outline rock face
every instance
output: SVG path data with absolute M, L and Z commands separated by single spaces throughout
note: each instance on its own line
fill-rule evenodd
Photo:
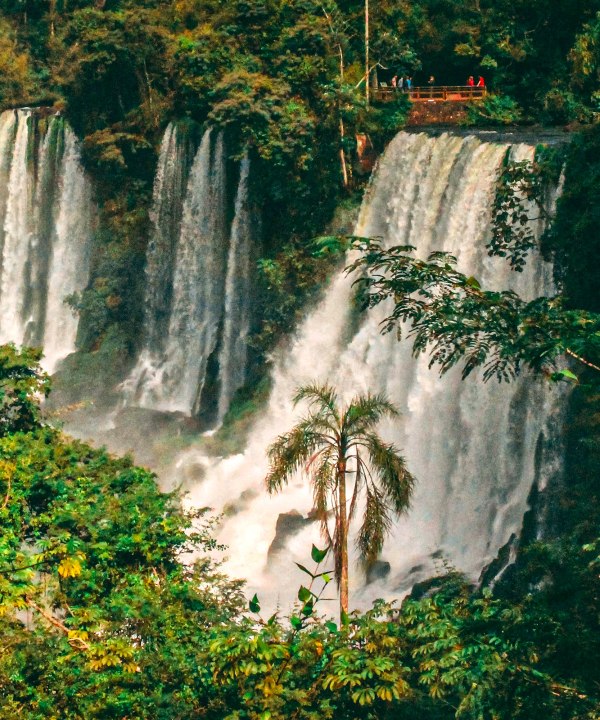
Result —
M 275 554 L 285 549 L 286 544 L 289 538 L 300 532 L 303 528 L 312 523 L 315 519 L 303 517 L 296 509 L 286 513 L 282 513 L 279 515 L 276 523 L 275 536 L 268 550 L 268 559 L 272 558 Z
M 389 562 L 381 560 L 377 560 L 368 569 L 366 575 L 367 584 L 369 584 L 381 579 L 385 579 L 389 574 L 391 570 L 391 566 Z
M 418 102 L 412 104 L 407 123 L 409 127 L 441 124 L 450 125 L 457 125 L 466 119 L 468 104 L 454 101 L 432 101 L 428 102 Z

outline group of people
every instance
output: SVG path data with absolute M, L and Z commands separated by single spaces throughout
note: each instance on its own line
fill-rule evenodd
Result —
M 392 87 L 407 91 L 410 91 L 412 84 L 412 76 L 400 76 L 396 75 L 392 78 L 391 83 Z
M 481 87 L 481 88 L 485 87 L 485 82 L 483 76 L 479 76 L 477 83 L 475 83 L 474 76 L 472 76 L 472 75 L 468 77 L 467 82 L 467 86 L 472 87 Z
M 407 92 L 411 90 L 412 84 L 412 76 L 394 75 L 391 80 L 391 87 L 402 90 Z M 485 81 L 483 76 L 479 76 L 477 82 L 475 82 L 474 76 L 470 75 L 467 80 L 466 85 L 470 87 L 476 87 L 485 88 Z M 426 84 L 431 87 L 435 85 L 435 78 L 432 74 Z

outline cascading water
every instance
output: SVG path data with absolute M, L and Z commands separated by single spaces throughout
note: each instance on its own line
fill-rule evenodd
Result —
M 177 466 L 178 477 L 189 464 L 206 466 L 205 479 L 190 490 L 191 504 L 226 509 L 219 539 L 229 546 L 228 572 L 248 579 L 250 591 L 259 590 L 272 601 L 290 599 L 301 579 L 292 562 L 306 563 L 312 541 L 320 543 L 317 525 L 310 521 L 311 492 L 301 476 L 281 494 L 268 497 L 263 482 L 267 469 L 265 449 L 281 432 L 292 427 L 300 415 L 290 402 L 296 388 L 308 382 L 332 382 L 343 399 L 368 391 L 386 393 L 402 412 L 402 418 L 381 428 L 385 437 L 402 448 L 408 466 L 418 481 L 410 512 L 395 523 L 381 556 L 390 565 L 387 577 L 367 585 L 359 570 L 353 571 L 353 602 L 363 604 L 374 597 L 396 596 L 433 573 L 437 562 L 446 561 L 475 579 L 512 535 L 519 532 L 533 481 L 541 487 L 554 468 L 549 438 L 555 431 L 556 394 L 536 379 L 523 377 L 511 384 L 482 383 L 474 377 L 461 382 L 459 370 L 440 378 L 425 358 L 413 359 L 410 343 L 397 341 L 393 333 L 381 336 L 379 324 L 387 309 L 381 306 L 358 318 L 352 306 L 352 279 L 342 274 L 333 279 L 320 305 L 307 317 L 289 348 L 275 363 L 272 393 L 264 416 L 257 422 L 244 454 L 223 459 L 206 458 L 191 450 L 181 456 Z M 485 250 L 496 178 L 508 146 L 448 135 L 433 138 L 426 135 L 400 133 L 387 149 L 365 198 L 355 234 L 382 237 L 387 244 L 413 244 L 422 258 L 435 249 L 456 254 L 460 269 L 475 276 L 484 286 L 513 289 L 529 298 L 552 291 L 551 268 L 534 256 L 523 274 L 512 273 L 505 260 L 489 257 Z M 279 515 L 297 510 L 293 532 L 273 544 Z M 516 160 L 533 156 L 533 147 L 518 144 L 511 149 Z M 286 552 L 273 553 L 274 547 L 284 547 Z M 278 588 L 282 597 L 273 597 L 273 588 Z
M 250 205 L 248 189 L 250 170 L 250 162 L 247 156 L 241 161 L 240 178 L 235 205 L 235 213 L 232 226 L 225 287 L 224 327 L 219 358 L 220 393 L 218 404 L 218 421 L 222 420 L 228 409 L 235 392 L 244 385 L 248 358 L 247 347 L 247 340 L 252 320 L 252 287 L 253 267 L 256 260 L 256 246 L 255 239 L 258 222 Z
M 133 372 L 123 386 L 126 402 L 150 409 L 194 415 L 210 412 L 217 421 L 223 418 L 235 391 L 245 382 L 246 342 L 251 320 L 251 280 L 254 267 L 256 224 L 248 198 L 249 159 L 242 160 L 233 221 L 228 233 L 226 160 L 223 136 L 208 130 L 203 137 L 189 173 L 185 195 L 180 212 L 175 209 L 183 194 L 181 166 L 185 165 L 185 152 L 177 141 L 177 126 L 169 126 L 163 140 L 154 192 L 153 213 L 154 236 L 149 248 L 146 273 L 147 289 L 144 346 Z M 211 364 L 216 362 L 217 370 L 211 374 Z
M 73 133 L 61 117 L 52 116 L 43 121 L 30 110 L 24 109 L 17 111 L 7 111 L 0 116 L 0 341 L 43 346 L 46 370 L 52 371 L 58 361 L 74 350 L 77 330 L 77 318 L 65 302 L 66 297 L 84 288 L 88 278 L 90 245 L 93 215 L 90 186 L 81 166 L 77 141 Z

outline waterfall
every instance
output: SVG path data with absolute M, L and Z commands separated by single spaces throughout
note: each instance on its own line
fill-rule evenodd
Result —
M 241 163 L 239 184 L 235 204 L 235 213 L 232 226 L 225 287 L 224 329 L 219 362 L 219 372 L 221 384 L 218 405 L 218 420 L 222 420 L 229 407 L 235 391 L 243 386 L 246 378 L 247 356 L 247 341 L 252 319 L 252 288 L 253 268 L 256 258 L 255 230 L 257 222 L 253 215 L 248 196 L 248 187 L 250 171 L 250 161 L 246 154 Z
M 148 346 L 159 350 L 168 330 L 169 315 L 171 306 L 173 273 L 175 258 L 175 247 L 181 223 L 183 200 L 189 172 L 190 147 L 177 124 L 171 123 L 166 129 L 161 146 L 153 193 L 153 202 L 150 218 L 153 230 L 148 247 L 146 268 L 145 326 Z
M 91 187 L 84 174 L 80 163 L 78 145 L 75 135 L 69 128 L 64 127 L 64 148 L 58 176 L 58 197 L 54 241 L 52 245 L 47 280 L 46 318 L 43 344 L 46 360 L 52 366 L 74 349 L 78 320 L 74 313 L 64 310 L 64 298 L 83 288 L 87 281 L 89 265 L 89 239 L 91 235 L 91 215 L 90 210 L 92 206 Z
M 68 296 L 84 287 L 88 279 L 89 253 L 93 216 L 90 185 L 82 170 L 77 139 L 61 117 L 55 116 L 41 120 L 31 109 L 4 112 L 0 117 L 0 341 L 44 346 L 44 367 L 51 372 L 58 361 L 74 350 L 77 330 L 77 318 L 64 301 Z
M 204 479 L 191 489 L 190 503 L 226 511 L 218 539 L 229 546 L 228 572 L 248 579 L 249 592 L 257 590 L 272 603 L 290 600 L 302 579 L 292 561 L 306 563 L 312 542 L 322 543 L 316 524 L 309 519 L 313 499 L 306 480 L 300 476 L 279 495 L 269 497 L 264 488 L 267 446 L 298 420 L 302 409 L 293 409 L 291 399 L 297 386 L 310 382 L 331 382 L 345 401 L 365 391 L 385 392 L 401 411 L 401 419 L 382 425 L 382 434 L 400 447 L 418 483 L 409 513 L 396 521 L 380 558 L 390 565 L 387 577 L 368 584 L 355 564 L 351 576 L 352 602 L 363 605 L 375 597 L 396 597 L 417 582 L 431 576 L 441 562 L 449 563 L 474 580 L 521 525 L 533 481 L 541 487 L 554 468 L 549 438 L 556 430 L 557 393 L 535 378 L 523 377 L 510 384 L 484 383 L 474 377 L 461 381 L 459 368 L 440 378 L 424 356 L 414 360 L 409 342 L 398 342 L 394 333 L 382 336 L 379 325 L 389 308 L 382 306 L 358 316 L 352 305 L 352 280 L 342 273 L 333 279 L 324 297 L 274 363 L 272 391 L 266 412 L 257 422 L 243 454 L 223 459 L 207 458 L 190 449 L 180 457 L 176 469 L 179 478 L 187 465 L 205 465 Z M 460 268 L 488 287 L 513 289 L 528 299 L 552 290 L 551 268 L 538 257 L 532 257 L 524 273 L 513 273 L 505 260 L 489 257 L 484 249 L 490 230 L 490 212 L 497 176 L 508 146 L 466 137 L 400 133 L 388 147 L 365 197 L 355 234 L 381 237 L 387 245 L 413 244 L 422 258 L 435 249 L 456 254 Z M 295 511 L 304 517 L 272 547 L 279 515 Z M 532 158 L 533 147 L 517 144 L 511 151 L 516 159 Z M 285 546 L 285 552 L 274 552 L 274 548 Z
M 194 415 L 203 414 L 218 420 L 222 418 L 236 389 L 245 382 L 246 342 L 251 320 L 249 300 L 254 261 L 254 221 L 248 198 L 249 159 L 242 159 L 233 220 L 228 231 L 226 155 L 223 134 L 208 130 L 204 135 L 192 163 L 180 213 L 174 210 L 174 198 L 183 197 L 180 166 L 185 162 L 176 140 L 177 128 L 169 125 L 163 139 L 153 199 L 153 239 L 149 246 L 146 272 L 147 288 L 144 344 L 135 368 L 123 387 L 126 402 L 150 409 Z

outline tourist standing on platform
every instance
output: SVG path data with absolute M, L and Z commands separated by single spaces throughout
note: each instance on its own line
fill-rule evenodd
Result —
M 472 87 L 475 85 L 474 77 L 473 76 L 469 76 L 467 82 L 467 86 Z
M 485 82 L 483 76 L 479 76 L 478 82 L 477 83 L 477 87 L 485 88 Z

